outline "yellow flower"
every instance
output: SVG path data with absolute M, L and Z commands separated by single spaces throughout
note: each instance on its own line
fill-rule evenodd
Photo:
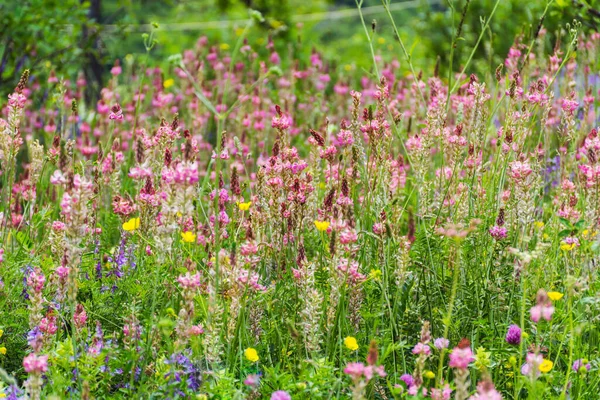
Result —
M 224 51 L 229 49 L 230 48 L 229 44 L 225 43 L 222 43 L 220 46 L 221 50 L 225 50 Z
M 535 222 L 534 223 L 535 227 L 539 229 L 543 228 L 545 224 L 543 224 L 545 223 L 541 221 L 537 221 Z
M 248 211 L 252 203 L 251 201 L 247 202 L 238 203 L 238 206 L 241 211 Z
M 182 232 L 181 235 L 182 241 L 186 243 L 191 243 L 195 242 L 196 238 L 196 234 L 190 231 L 185 231 L 187 232 Z
M 1 328 L 0 331 L 0 337 L 2 337 L 4 332 Z
M 384 44 L 385 42 L 385 38 L 381 37 L 379 38 L 378 39 L 378 43 L 380 44 Z
M 140 226 L 140 218 L 131 218 L 130 220 L 124 223 L 123 224 L 122 226 L 125 231 L 134 231 L 134 230 L 139 228 Z
M 539 366 L 539 370 L 544 373 L 550 372 L 552 370 L 553 366 L 553 362 L 549 360 L 543 360 L 541 364 Z
M 255 361 L 256 363 L 259 359 L 259 357 L 257 351 L 253 348 L 248 348 L 244 350 L 244 355 L 247 360 L 254 363 Z
M 344 339 L 344 344 L 348 349 L 352 351 L 356 351 L 359 347 L 356 338 L 349 336 Z
M 567 243 L 563 241 L 562 240 L 560 247 L 560 249 L 566 251 L 570 251 L 574 249 L 575 245 L 575 243 Z
M 374 280 L 378 280 L 380 279 L 382 275 L 382 271 L 379 269 L 372 269 L 369 274 L 369 278 Z
M 344 70 L 347 71 L 351 71 L 352 69 L 352 65 L 348 64 L 347 63 L 344 67 Z
M 330 222 L 328 221 L 321 221 L 315 220 L 314 223 L 318 231 L 325 231 L 329 228 Z
M 167 308 L 166 311 L 168 315 L 173 317 L 177 317 L 177 315 L 174 310 L 173 308 Z
M 6 347 L 2 346 L 1 348 L 0 346 L 0 354 L 4 355 L 8 352 L 7 351 Z
M 174 85 L 174 81 L 171 77 L 163 82 L 163 87 L 166 89 Z
M 424 377 L 428 379 L 434 379 L 435 377 L 435 373 L 432 371 L 429 370 L 424 373 Z
M 561 300 L 564 295 L 564 294 L 554 291 L 552 291 L 547 293 L 548 297 L 553 301 L 556 301 Z
M 4 393 L 0 393 L 0 398 L 5 398 L 8 396 Z

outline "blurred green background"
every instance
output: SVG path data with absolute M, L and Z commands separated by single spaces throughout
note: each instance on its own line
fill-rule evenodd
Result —
M 168 56 L 193 48 L 199 36 L 207 36 L 211 42 L 226 47 L 234 42 L 251 9 L 260 11 L 265 17 L 265 22 L 252 30 L 248 38 L 255 48 L 263 48 L 271 37 L 285 65 L 288 54 L 308 54 L 316 47 L 334 67 L 353 65 L 357 68 L 370 68 L 371 60 L 368 46 L 354 0 L 90 0 L 0 0 L 0 88 L 3 95 L 13 89 L 23 68 L 31 68 L 33 76 L 42 81 L 54 70 L 58 76 L 74 79 L 79 73 L 84 73 L 89 85 L 97 91 L 105 83 L 111 67 L 116 59 L 123 59 L 128 55 L 137 58 L 145 54 L 142 36 L 154 22 L 159 23 L 155 33 L 158 43 L 151 53 L 152 63 L 165 63 Z M 490 15 L 497 0 L 391 0 L 390 7 L 396 24 L 418 70 L 432 70 L 438 59 L 441 72 L 448 69 L 450 49 L 456 27 L 466 9 L 461 38 L 456 48 L 453 69 L 458 70 L 464 63 L 482 30 L 483 22 Z M 472 65 L 473 70 L 493 70 L 503 60 L 516 36 L 521 35 L 525 41 L 534 34 L 547 4 L 547 0 L 498 0 L 497 8 Z M 585 30 L 597 30 L 600 19 L 599 0 L 553 0 L 543 23 L 549 33 L 548 47 L 552 46 L 552 38 L 575 19 L 581 21 Z M 403 59 L 389 20 L 379 0 L 364 0 L 363 8 L 367 25 L 376 20 L 375 48 L 383 57 Z

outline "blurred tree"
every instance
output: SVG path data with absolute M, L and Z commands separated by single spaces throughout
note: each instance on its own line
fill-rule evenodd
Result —
M 87 15 L 89 4 L 78 0 L 26 0 L 18 1 L 0 2 L 0 65 L 0 91 L 3 96 L 14 88 L 22 71 L 27 68 L 31 69 L 33 78 L 45 79 L 53 69 L 59 76 L 74 77 L 82 69 L 84 62 L 82 55 L 89 51 L 93 51 L 92 44 L 96 40 L 99 27 L 94 21 L 89 19 Z M 85 36 L 81 34 L 85 28 L 88 32 Z

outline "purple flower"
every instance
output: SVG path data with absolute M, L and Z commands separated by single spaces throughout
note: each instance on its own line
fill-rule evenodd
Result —
M 507 228 L 502 226 L 497 226 L 497 225 L 490 228 L 489 232 L 492 237 L 497 240 L 500 240 L 507 237 Z
M 521 334 L 522 336 L 521 330 L 519 326 L 513 324 L 509 326 L 507 333 L 505 338 L 506 342 L 512 345 L 519 345 L 521 341 Z
M 279 390 L 271 394 L 271 399 L 272 400 L 291 400 L 291 396 L 285 391 Z
M 414 383 L 414 379 L 412 375 L 408 374 L 404 374 L 399 378 L 408 386 L 406 387 L 411 387 Z
M 591 368 L 591 366 L 588 362 L 584 363 L 584 361 L 582 359 L 578 359 L 573 363 L 572 368 L 575 372 L 579 372 L 582 368 L 585 368 L 588 372 Z
M 255 387 L 257 387 L 260 381 L 260 376 L 257 374 L 251 374 L 247 376 L 243 383 L 248 386 Z
M 449 344 L 449 340 L 445 338 L 438 338 L 434 340 L 434 345 L 438 350 L 442 350 L 443 349 L 448 348 Z

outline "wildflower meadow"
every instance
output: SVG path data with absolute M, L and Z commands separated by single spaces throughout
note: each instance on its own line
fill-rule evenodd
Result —
M 297 52 L 269 37 L 260 44 L 248 38 L 263 16 L 255 11 L 230 43 L 214 42 L 201 34 L 195 45 L 159 63 L 150 57 L 113 59 L 109 79 L 97 100 L 85 95 L 86 76 L 40 76 L 34 67 L 21 72 L 19 82 L 0 103 L 0 399 L 488 399 L 599 399 L 600 391 L 600 33 L 584 30 L 576 21 L 551 37 L 541 16 L 530 34 L 498 39 L 513 43 L 501 64 L 470 69 L 479 57 L 474 46 L 458 69 L 416 69 L 410 48 L 394 26 L 398 52 L 377 47 L 377 23 L 363 16 L 354 30 L 365 38 L 363 52 L 371 68 L 333 63 L 309 43 Z M 152 54 L 156 38 L 154 29 L 142 37 L 146 54 Z M 459 44 L 461 26 L 456 26 L 452 50 Z M 479 39 L 485 40 L 485 19 Z

